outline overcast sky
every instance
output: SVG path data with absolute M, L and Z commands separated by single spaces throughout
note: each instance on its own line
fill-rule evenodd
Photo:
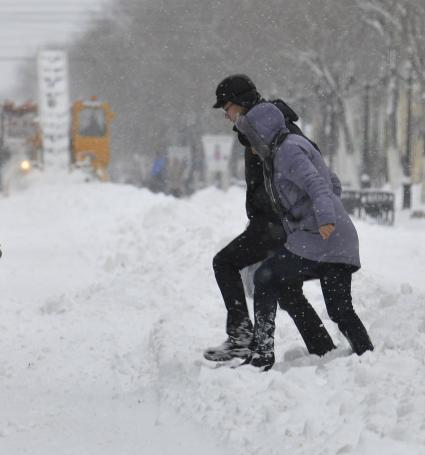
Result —
M 60 44 L 69 41 L 72 37 L 81 32 L 85 24 L 98 17 L 103 5 L 109 2 L 109 0 L 0 0 L 0 101 L 9 97 L 13 89 L 19 68 L 23 61 L 22 58 L 33 57 L 35 63 L 36 51 L 54 40 Z

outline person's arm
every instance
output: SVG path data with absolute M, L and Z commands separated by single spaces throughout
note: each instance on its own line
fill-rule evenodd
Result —
M 257 156 L 253 154 L 251 149 L 248 146 L 245 151 L 245 158 L 246 174 L 245 174 L 247 189 L 247 197 L 250 208 L 250 212 L 264 215 L 271 210 L 269 197 L 266 191 L 264 184 L 263 167 L 261 159 Z
M 335 225 L 336 217 L 331 190 L 328 183 L 319 173 L 305 153 L 300 147 L 294 144 L 289 145 L 284 143 L 280 148 L 276 157 L 277 182 L 279 185 L 279 173 L 282 179 L 287 179 L 294 183 L 296 186 L 306 192 L 313 204 L 314 214 L 319 227 L 327 227 L 330 225 Z

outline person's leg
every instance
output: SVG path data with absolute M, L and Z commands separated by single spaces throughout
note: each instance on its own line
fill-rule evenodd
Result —
M 255 320 L 254 329 L 254 338 L 251 346 L 252 354 L 245 363 L 268 370 L 272 367 L 275 361 L 274 352 L 274 343 L 275 321 L 277 302 L 279 295 L 279 288 L 275 279 L 273 279 L 273 274 L 277 272 L 275 268 L 279 262 L 276 257 L 272 257 L 264 262 L 257 270 L 254 276 L 254 316 Z
M 330 317 L 337 325 L 349 342 L 353 350 L 356 354 L 360 355 L 367 351 L 372 351 L 374 347 L 362 322 L 355 312 L 352 304 L 351 289 L 352 269 L 348 266 L 344 264 L 333 264 L 327 263 L 320 266 L 320 278 L 322 290 L 328 312 Z
M 226 327 L 228 338 L 222 345 L 209 348 L 204 351 L 204 356 L 207 360 L 216 361 L 226 361 L 235 357 L 246 358 L 250 353 L 250 347 L 253 336 L 253 327 L 248 312 L 240 270 L 248 266 L 259 262 L 265 259 L 275 250 L 284 243 L 283 229 L 273 225 L 250 223 L 246 231 L 235 239 L 215 256 L 213 262 L 214 272 L 228 312 Z
M 253 327 L 249 316 L 244 289 L 240 273 L 243 268 L 257 263 L 267 258 L 279 246 L 283 246 L 284 238 L 273 235 L 269 226 L 265 224 L 250 223 L 245 231 L 237 237 L 218 253 L 215 256 L 213 260 L 213 267 L 217 283 L 219 287 L 228 313 L 227 317 L 226 330 L 227 334 L 231 337 L 237 338 L 241 336 L 252 335 Z
M 277 302 L 279 302 L 293 319 L 307 345 L 308 349 L 313 353 L 322 355 L 335 347 L 330 337 L 317 314 L 302 294 L 302 281 L 307 277 L 314 276 L 317 263 L 295 255 L 284 249 L 280 253 L 264 261 L 257 271 L 254 277 L 255 290 L 254 295 L 254 307 L 255 319 L 253 348 L 253 354 L 250 363 L 256 366 L 261 366 L 268 370 L 274 363 L 274 337 Z
M 278 302 L 280 307 L 287 312 L 294 322 L 307 347 L 309 353 L 321 356 L 335 348 L 335 346 L 330 336 L 317 313 L 305 297 L 302 290 L 303 282 L 301 280 L 290 283 L 283 282 L 278 297 Z

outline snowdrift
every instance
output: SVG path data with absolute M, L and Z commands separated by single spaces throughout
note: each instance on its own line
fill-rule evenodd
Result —
M 211 187 L 184 201 L 129 186 L 86 182 L 83 174 L 69 174 L 54 166 L 49 170 L 31 177 L 25 188 L 0 201 L 0 239 L 4 253 L 0 263 L 0 404 L 0 453 L 41 455 L 76 454 L 160 455 L 164 454 L 349 455 L 417 455 L 425 453 L 425 379 L 424 370 L 425 348 L 425 221 L 398 217 L 394 228 L 358 223 L 363 267 L 353 278 L 354 305 L 368 329 L 377 349 L 359 358 L 351 353 L 348 345 L 327 316 L 318 283 L 307 283 L 306 292 L 339 348 L 323 358 L 308 355 L 290 318 L 283 311 L 278 311 L 276 341 L 277 364 L 269 373 L 259 373 L 251 367 L 230 368 L 239 362 L 218 366 L 203 359 L 201 350 L 224 340 L 225 311 L 210 265 L 215 252 L 245 227 L 244 191 L 233 187 L 225 193 Z

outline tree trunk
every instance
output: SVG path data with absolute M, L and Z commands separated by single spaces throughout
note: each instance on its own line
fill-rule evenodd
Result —
M 396 63 L 395 52 L 393 49 L 390 53 L 390 75 L 388 85 L 387 112 L 387 124 L 386 128 L 388 171 L 389 182 L 393 188 L 398 187 L 401 183 L 403 173 L 401 163 L 401 156 L 398 144 L 398 120 L 397 116 L 399 99 L 399 90 L 396 69 Z
M 348 123 L 346 112 L 345 102 L 342 98 L 338 96 L 337 99 L 337 104 L 338 120 L 342 128 L 344 136 L 346 147 L 347 153 L 350 155 L 354 154 L 354 147 L 352 135 Z

